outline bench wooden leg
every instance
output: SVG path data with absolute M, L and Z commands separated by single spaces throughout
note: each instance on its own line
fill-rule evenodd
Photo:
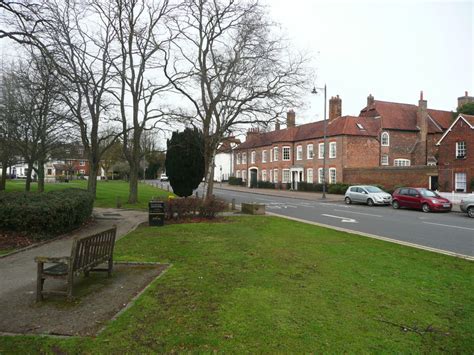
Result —
M 113 262 L 113 258 L 110 258 L 108 261 L 108 277 L 111 277 L 112 276 Z
M 74 300 L 73 299 L 73 289 L 74 273 L 71 271 L 69 271 L 67 283 L 67 299 L 70 301 Z
M 36 298 L 36 302 L 39 302 L 43 300 L 43 294 L 42 294 L 44 282 L 43 273 L 44 264 L 42 262 L 38 262 L 37 267 L 37 283 Z

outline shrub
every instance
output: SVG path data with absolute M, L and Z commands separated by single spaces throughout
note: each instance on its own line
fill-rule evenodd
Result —
M 80 189 L 65 189 L 45 193 L 27 192 L 6 192 L 0 193 L 0 229 L 32 233 L 36 237 L 40 239 L 44 239 L 70 231 L 83 223 L 91 216 L 94 202 L 93 196 L 88 191 Z
M 190 218 L 198 216 L 202 218 L 211 219 L 215 217 L 217 213 L 222 212 L 227 208 L 227 203 L 214 197 L 208 198 L 204 200 L 193 197 L 189 197 L 187 198 L 177 198 L 169 199 L 165 204 L 165 217 L 167 220 L 174 219 L 181 219 Z
M 338 183 L 334 184 L 329 184 L 328 187 L 328 193 L 333 194 L 345 194 L 346 191 L 349 186 L 348 184 L 341 183 Z
M 322 192 L 323 190 L 323 184 L 318 184 L 302 182 L 299 182 L 298 185 L 298 190 L 301 191 L 318 192 Z
M 244 184 L 242 178 L 230 177 L 229 178 L 228 182 L 230 186 L 231 185 L 242 185 Z
M 275 189 L 275 184 L 271 182 L 267 181 L 258 181 L 257 184 L 257 188 L 271 189 Z

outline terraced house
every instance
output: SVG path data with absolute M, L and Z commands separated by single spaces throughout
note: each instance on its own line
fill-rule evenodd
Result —
M 368 96 L 366 105 L 357 116 L 342 116 L 342 99 L 338 96 L 329 99 L 329 115 L 327 123 L 326 171 L 328 183 L 344 182 L 349 183 L 379 183 L 389 187 L 401 184 L 409 184 L 437 188 L 438 141 L 453 122 L 453 112 L 430 109 L 421 91 L 418 105 L 391 102 L 375 100 L 372 94 Z M 297 126 L 295 112 L 291 109 L 287 114 L 285 129 L 280 129 L 280 124 L 276 123 L 274 131 L 260 132 L 256 129 L 249 130 L 245 141 L 234 150 L 234 175 L 243 179 L 250 186 L 258 181 L 270 181 L 284 188 L 288 186 L 297 190 L 299 182 L 322 183 L 324 174 L 323 168 L 324 146 L 324 122 L 319 121 Z M 466 95 L 458 99 L 458 103 L 473 102 L 474 98 Z

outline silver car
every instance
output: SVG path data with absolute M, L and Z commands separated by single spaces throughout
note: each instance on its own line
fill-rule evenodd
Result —
M 462 211 L 468 214 L 469 217 L 474 218 L 474 198 L 468 198 L 470 199 L 462 200 L 460 206 L 461 211 Z
M 361 185 L 359 186 L 350 186 L 347 190 L 345 194 L 345 203 L 350 204 L 354 202 L 357 203 L 364 203 L 370 206 L 379 205 L 391 205 L 391 195 L 386 192 L 375 186 L 365 185 Z

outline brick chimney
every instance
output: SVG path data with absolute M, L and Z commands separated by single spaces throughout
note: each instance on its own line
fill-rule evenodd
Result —
M 278 121 L 276 121 L 275 126 L 275 131 L 279 131 L 280 129 L 280 122 Z
M 474 103 L 474 98 L 473 96 L 469 96 L 467 91 L 465 91 L 465 95 L 464 96 L 458 97 L 458 102 L 457 109 L 458 109 L 464 105 L 468 103 Z
M 248 140 L 250 138 L 256 136 L 260 133 L 259 130 L 259 129 L 258 127 L 256 128 L 249 128 L 247 132 L 247 135 L 246 136 Z
M 342 114 L 342 101 L 339 97 L 339 95 L 335 96 L 337 97 L 331 97 L 329 101 L 329 120 L 334 119 L 332 118 L 340 117 Z
M 427 165 L 427 144 L 428 124 L 428 120 L 427 101 L 423 97 L 423 90 L 420 93 L 420 98 L 418 104 L 418 109 L 416 114 L 417 126 L 419 128 L 418 139 L 418 145 L 416 151 L 415 161 L 416 165 Z
M 294 110 L 290 109 L 287 113 L 287 128 L 294 127 L 295 127 L 295 114 Z
M 374 102 L 374 98 L 372 94 L 368 94 L 370 95 L 367 98 L 367 107 L 371 106 Z

